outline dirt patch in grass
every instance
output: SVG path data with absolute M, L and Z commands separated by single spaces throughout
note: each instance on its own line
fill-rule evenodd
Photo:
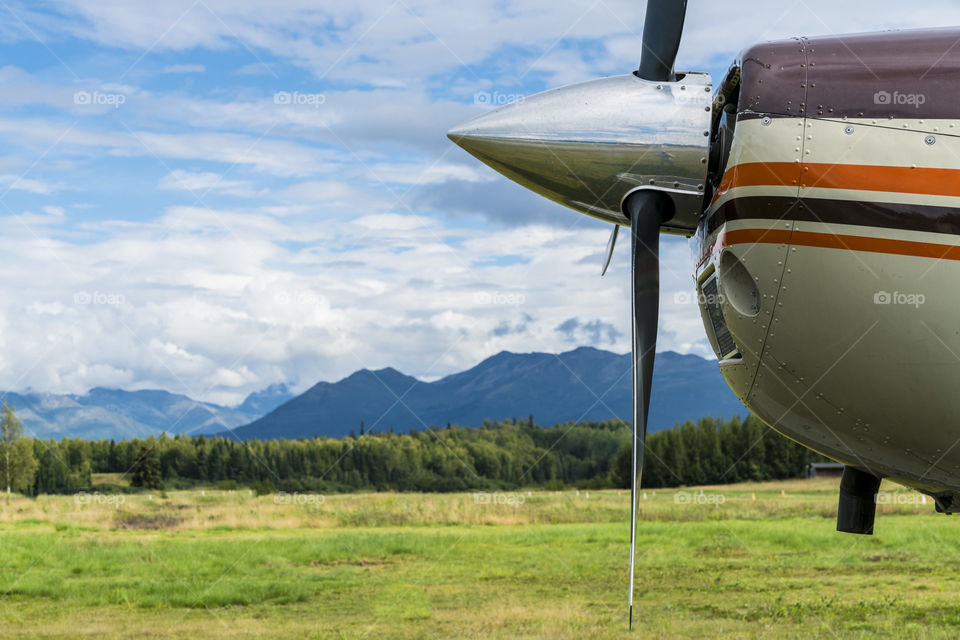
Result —
M 115 519 L 116 528 L 121 529 L 143 529 L 150 530 L 171 529 L 176 527 L 184 520 L 171 514 L 118 514 Z

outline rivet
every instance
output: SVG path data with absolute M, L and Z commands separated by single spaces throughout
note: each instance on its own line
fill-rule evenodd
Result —
M 844 132 L 848 135 L 852 135 L 854 132 L 854 127 L 850 125 L 848 125 L 844 128 Z
M 928 145 L 934 145 L 936 142 L 936 138 L 933 136 L 927 136 L 925 139 L 925 143 Z
M 764 126 L 768 126 L 772 123 L 772 119 L 770 117 L 766 116 L 761 119 L 761 124 Z

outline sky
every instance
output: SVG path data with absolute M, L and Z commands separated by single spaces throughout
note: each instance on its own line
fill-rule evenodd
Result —
M 620 243 L 606 278 L 599 277 L 609 226 L 528 193 L 464 153 L 444 136 L 447 129 L 506 101 L 564 84 L 630 72 L 638 63 L 645 2 L 605 0 L 390 1 L 130 0 L 0 0 L 0 274 L 0 390 L 82 393 L 93 387 L 159 388 L 213 402 L 235 405 L 248 393 L 282 381 L 301 391 L 320 380 L 337 380 L 360 368 L 393 367 L 427 381 L 465 369 L 502 350 L 560 352 L 584 345 L 626 353 L 630 347 L 628 243 Z M 754 42 L 784 37 L 959 24 L 960 2 L 932 1 L 905 8 L 902 2 L 691 0 L 677 69 L 710 72 L 717 84 L 737 52 Z M 712 357 L 692 295 L 691 253 L 686 239 L 664 237 L 659 349 Z

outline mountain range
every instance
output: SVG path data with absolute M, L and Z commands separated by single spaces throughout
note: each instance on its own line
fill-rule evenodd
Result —
M 273 409 L 294 396 L 284 385 L 274 385 L 249 396 L 238 407 L 227 407 L 194 400 L 186 396 L 159 390 L 126 391 L 117 389 L 95 388 L 82 395 L 23 392 L 8 392 L 0 394 L 2 401 L 14 407 L 29 436 L 44 438 L 126 439 L 139 437 L 144 438 L 164 432 L 171 434 L 187 433 L 193 434 L 218 432 L 248 423 Z
M 395 431 L 402 432 L 450 423 L 477 427 L 485 421 L 533 415 L 538 424 L 549 425 L 572 420 L 631 419 L 631 356 L 585 347 L 562 354 L 501 352 L 470 369 L 432 382 L 423 382 L 391 368 L 374 371 L 363 369 L 335 383 L 321 382 L 249 424 L 232 430 L 233 436 L 245 439 L 293 438 L 323 436 L 341 437 L 364 429 L 369 432 Z M 693 355 L 665 352 L 657 354 L 652 391 L 650 430 L 655 431 L 707 415 L 728 417 L 747 412 L 721 377 L 716 362 Z
M 96 387 L 83 395 L 22 392 L 2 393 L 2 400 L 14 406 L 31 436 L 49 438 L 123 439 L 161 434 L 226 434 L 245 439 L 297 438 L 321 436 L 342 437 L 357 432 L 407 431 L 450 423 L 477 427 L 485 421 L 533 415 L 539 425 L 580 420 L 631 419 L 631 379 L 629 355 L 583 347 L 561 354 L 500 352 L 468 370 L 427 383 L 393 369 L 361 370 L 337 382 L 320 382 L 297 396 L 285 384 L 276 384 L 249 395 L 242 403 L 231 408 L 160 390 L 129 391 Z M 747 413 L 721 377 L 715 361 L 665 351 L 657 355 L 653 384 L 650 430 L 655 431 L 707 415 L 727 417 Z

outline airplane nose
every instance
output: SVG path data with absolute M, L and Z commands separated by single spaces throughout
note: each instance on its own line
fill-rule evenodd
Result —
M 690 73 L 676 83 L 654 83 L 629 75 L 594 80 L 540 93 L 502 106 L 450 130 L 447 135 L 456 144 L 498 172 L 541 195 L 580 212 L 619 224 L 629 224 L 621 206 L 627 195 L 638 188 L 653 188 L 670 194 L 677 213 L 668 224 L 682 227 L 681 232 L 691 233 L 702 208 L 711 119 L 712 96 L 709 75 Z

